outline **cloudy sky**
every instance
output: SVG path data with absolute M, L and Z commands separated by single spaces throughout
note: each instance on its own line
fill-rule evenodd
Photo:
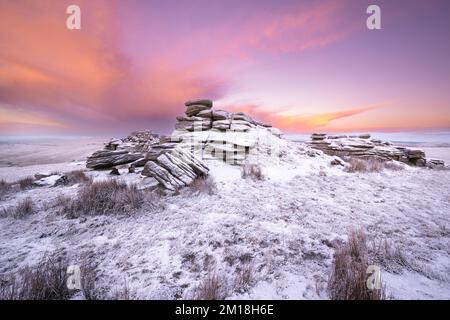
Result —
M 191 98 L 206 97 L 213 99 L 217 108 L 248 112 L 261 121 L 270 122 L 287 132 L 338 131 L 450 131 L 450 0 L 392 0 L 388 1 L 342 0 L 331 1 L 289 0 L 163 0 L 159 1 L 137 0 L 0 0 L 0 134 L 95 134 L 126 133 L 132 130 L 145 129 L 168 133 L 173 127 L 176 115 L 184 113 L 183 102 Z M 374 2 L 382 9 L 382 30 L 371 31 L 366 28 L 366 8 Z M 66 29 L 66 7 L 71 4 L 80 5 L 82 14 L 82 30 Z

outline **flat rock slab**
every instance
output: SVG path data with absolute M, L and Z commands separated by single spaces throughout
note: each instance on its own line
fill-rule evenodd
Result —
M 212 100 L 208 99 L 195 99 L 197 100 L 192 100 L 185 102 L 185 106 L 188 107 L 194 105 L 201 105 L 206 107 L 210 109 L 211 107 L 212 109 L 213 104 Z

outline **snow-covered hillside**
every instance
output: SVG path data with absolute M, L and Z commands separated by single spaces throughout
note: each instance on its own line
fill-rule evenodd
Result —
M 206 160 L 215 188 L 209 193 L 188 187 L 166 195 L 145 189 L 146 201 L 141 209 L 131 215 L 82 216 L 71 220 L 60 214 L 54 204 L 56 199 L 62 196 L 74 197 L 83 185 L 35 187 L 7 194 L 0 203 L 0 208 L 8 209 L 29 196 L 36 204 L 39 212 L 21 219 L 0 217 L 0 274 L 16 273 L 21 267 L 34 264 L 47 252 L 64 253 L 74 265 L 86 259 L 97 264 L 97 285 L 109 292 L 127 283 L 133 298 L 154 299 L 176 299 L 192 297 L 195 289 L 204 279 L 213 274 L 219 278 L 225 298 L 245 299 L 328 299 L 326 288 L 332 264 L 335 245 L 344 242 L 352 229 L 363 228 L 370 242 L 388 241 L 401 251 L 406 261 L 405 265 L 387 264 L 382 267 L 382 277 L 390 297 L 397 299 L 450 299 L 450 171 L 404 166 L 404 170 L 374 172 L 348 173 L 342 166 L 330 164 L 335 159 L 303 144 L 282 140 L 275 155 L 251 157 L 246 161 L 260 165 L 264 180 L 243 179 L 241 175 L 241 167 L 227 164 L 217 160 Z M 146 180 L 127 173 L 125 168 L 120 170 L 121 176 L 110 176 L 108 171 L 87 171 L 95 180 L 120 179 L 145 187 Z M 241 275 L 251 274 L 243 286 Z

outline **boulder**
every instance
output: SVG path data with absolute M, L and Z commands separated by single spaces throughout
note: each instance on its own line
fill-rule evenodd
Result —
M 213 110 L 212 113 L 212 119 L 215 121 L 219 120 L 223 120 L 230 119 L 231 116 L 229 112 L 222 110 Z
M 174 191 L 179 188 L 184 186 L 184 183 L 175 177 L 167 170 L 153 161 L 149 161 L 145 166 L 142 175 L 152 177 L 156 179 L 159 183 L 169 190 Z
M 166 189 L 174 191 L 175 190 L 190 184 L 196 179 L 207 175 L 209 171 L 208 167 L 191 153 L 180 148 L 176 148 L 169 152 L 161 154 L 156 160 L 147 162 L 141 175 L 152 177 L 162 184 Z
M 199 99 L 195 100 L 192 100 L 185 102 L 185 106 L 187 107 L 195 105 L 199 105 L 207 107 L 209 109 L 211 109 L 213 105 L 213 104 L 212 100 L 206 99 Z
M 197 115 L 200 112 L 205 110 L 209 110 L 211 107 L 206 106 L 202 105 L 195 104 L 193 105 L 189 105 L 186 110 L 185 114 L 190 117 L 193 116 Z
M 209 110 L 202 110 L 204 111 L 200 111 L 196 116 L 201 118 L 212 119 L 213 117 L 213 111 Z
M 96 152 L 89 157 L 88 157 L 86 165 L 87 168 L 96 169 L 106 169 L 111 168 L 117 165 L 130 163 L 144 157 L 143 154 L 130 153 L 124 150 L 118 151 L 101 150 Z
M 381 161 L 396 160 L 411 165 L 423 167 L 427 164 L 424 151 L 418 149 L 411 149 L 404 147 L 391 145 L 390 143 L 384 142 L 378 139 L 370 139 L 370 134 L 355 135 L 347 137 L 348 136 L 328 136 L 325 134 L 314 133 L 311 137 L 309 144 L 312 148 L 320 150 L 329 155 L 343 157 L 357 157 L 363 159 L 375 159 Z

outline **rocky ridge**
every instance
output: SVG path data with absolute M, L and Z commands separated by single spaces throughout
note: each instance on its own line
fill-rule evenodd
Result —
M 324 133 L 314 133 L 311 137 L 311 141 L 308 143 L 312 148 L 323 151 L 324 153 L 332 156 L 347 157 L 354 157 L 370 159 L 377 159 L 383 161 L 396 160 L 414 166 L 435 168 L 444 167 L 444 162 L 440 160 L 426 159 L 425 152 L 419 149 L 410 148 L 399 146 L 395 146 L 388 142 L 384 142 L 378 139 L 373 139 L 370 134 L 354 135 L 328 135 Z
M 209 170 L 203 160 L 207 159 L 222 160 L 232 164 L 241 164 L 252 151 L 260 153 L 259 143 L 262 138 L 270 137 L 276 139 L 281 138 L 281 131 L 269 125 L 259 122 L 242 112 L 233 113 L 223 110 L 213 110 L 213 101 L 206 99 L 185 102 L 185 114 L 176 118 L 175 130 L 171 136 L 160 136 L 149 131 L 134 132 L 124 139 L 112 139 L 105 144 L 105 148 L 94 153 L 87 159 L 86 167 L 94 170 L 105 169 L 113 169 L 110 174 L 117 174 L 116 166 L 128 165 L 129 173 L 139 173 L 144 176 L 153 177 L 168 190 L 175 190 L 190 184 L 197 178 L 206 176 Z M 136 169 L 143 166 L 143 170 Z

